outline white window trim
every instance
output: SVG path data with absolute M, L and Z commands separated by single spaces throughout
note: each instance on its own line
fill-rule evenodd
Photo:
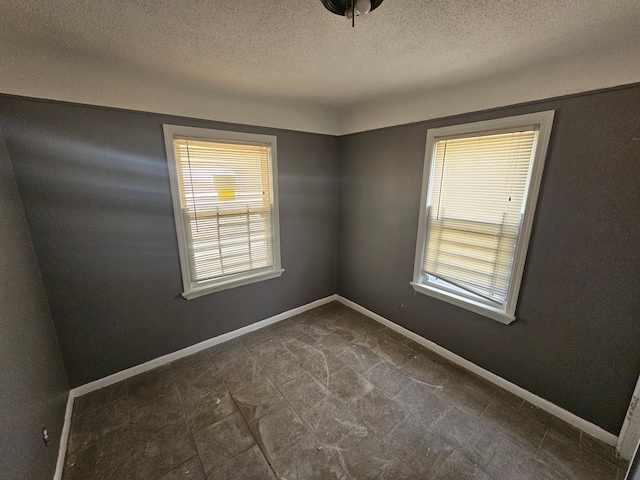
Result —
M 176 125 L 163 124 L 163 128 L 168 165 L 181 269 L 183 285 L 182 297 L 189 299 L 224 290 L 278 277 L 285 271 L 281 266 L 278 189 L 277 168 L 277 136 L 227 131 Z M 182 211 L 180 203 L 180 187 L 175 154 L 174 140 L 176 136 L 208 141 L 251 143 L 267 144 L 270 148 L 269 172 L 272 182 L 272 203 L 273 252 L 274 262 L 272 267 L 256 271 L 244 272 L 202 282 L 193 282 L 190 275 L 187 236 L 182 218 Z
M 484 121 L 429 129 L 427 133 L 421 198 L 417 237 L 413 279 L 410 283 L 416 292 L 425 294 L 506 324 L 514 322 L 516 306 L 519 294 L 541 180 L 547 153 L 554 115 L 554 110 Z M 435 282 L 425 279 L 422 270 L 424 258 L 424 246 L 426 239 L 426 218 L 427 214 L 435 144 L 437 138 L 447 136 L 506 129 L 526 125 L 539 125 L 538 139 L 531 168 L 531 176 L 525 193 L 524 212 L 515 251 L 515 258 L 507 297 L 504 307 L 491 305 L 480 298 L 472 298 L 472 294 L 465 294 L 461 291 L 457 292 L 453 289 L 439 286 Z

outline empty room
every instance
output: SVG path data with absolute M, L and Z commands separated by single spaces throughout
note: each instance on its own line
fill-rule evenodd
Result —
M 639 480 L 640 387 L 640 1 L 533 1 L 284 0 L 271 2 L 8 0 L 0 9 L 0 478 L 13 480 L 340 479 Z

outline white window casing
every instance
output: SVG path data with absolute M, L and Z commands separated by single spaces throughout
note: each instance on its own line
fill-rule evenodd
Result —
M 163 124 L 183 283 L 183 297 L 190 299 L 218 291 L 280 276 L 282 272 L 280 254 L 277 178 L 277 140 L 275 136 L 243 133 Z
M 554 115 L 554 110 L 467 124 L 428 129 L 427 136 L 413 281 L 414 290 L 453 304 L 507 324 L 515 320 L 515 312 Z

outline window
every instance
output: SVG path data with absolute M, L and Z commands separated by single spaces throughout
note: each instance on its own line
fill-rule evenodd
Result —
M 412 286 L 415 290 L 505 323 L 513 322 L 533 219 L 554 113 L 549 111 L 513 117 L 428 130 L 416 253 Z
M 168 160 L 185 298 L 190 299 L 209 293 L 279 276 L 283 273 L 280 262 L 279 232 L 276 171 L 276 137 L 171 125 L 164 125 L 165 142 Z

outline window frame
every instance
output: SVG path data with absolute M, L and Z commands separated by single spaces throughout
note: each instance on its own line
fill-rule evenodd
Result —
M 194 127 L 179 125 L 163 124 L 163 129 L 168 166 L 174 216 L 181 268 L 183 289 L 182 296 L 188 300 L 212 293 L 273 278 L 279 277 L 284 271 L 281 264 L 279 214 L 277 163 L 277 136 Z M 271 206 L 273 250 L 273 266 L 261 268 L 197 282 L 192 280 L 189 259 L 188 237 L 185 227 L 180 194 L 181 189 L 174 142 L 176 137 L 208 142 L 251 144 L 258 144 L 267 146 L 269 150 L 269 175 L 271 183 Z
M 426 143 L 415 258 L 413 280 L 410 284 L 416 291 L 471 311 L 508 325 L 516 319 L 515 312 L 519 295 L 541 181 L 549 144 L 555 111 L 550 110 L 527 114 L 428 129 Z M 487 134 L 530 125 L 539 126 L 537 142 L 534 147 L 534 152 L 524 196 L 522 220 L 516 244 L 507 297 L 503 305 L 499 306 L 445 282 L 439 280 L 423 272 L 424 255 L 427 236 L 427 216 L 429 207 L 433 173 L 435 164 L 435 147 L 439 138 L 461 135 Z

